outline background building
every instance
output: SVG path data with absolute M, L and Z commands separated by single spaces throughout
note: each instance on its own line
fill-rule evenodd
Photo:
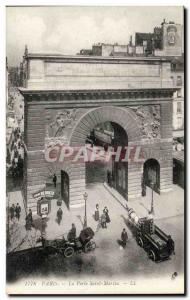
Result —
M 114 44 L 110 44 L 100 43 L 93 45 L 91 49 L 86 50 L 84 49 L 80 51 L 80 55 L 107 56 L 121 57 L 140 56 L 151 56 L 155 57 L 160 56 L 171 60 L 171 78 L 173 83 L 173 87 L 177 87 L 179 91 L 176 91 L 174 95 L 173 106 L 173 135 L 175 143 L 183 143 L 184 131 L 184 66 L 183 43 L 183 26 L 180 24 L 176 24 L 171 21 L 168 22 L 164 19 L 160 27 L 155 27 L 152 33 L 140 32 L 135 33 L 135 44 L 133 44 L 132 35 L 128 44 L 121 45 L 116 43 Z

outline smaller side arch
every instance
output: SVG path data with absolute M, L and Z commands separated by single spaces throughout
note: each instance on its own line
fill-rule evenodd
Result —
M 144 162 L 143 169 L 142 188 L 142 196 L 145 196 L 146 194 L 146 188 L 147 186 L 153 189 L 155 192 L 160 193 L 160 164 L 157 159 L 153 158 L 149 158 Z
M 69 175 L 66 171 L 62 170 L 61 171 L 61 196 L 67 207 L 69 208 L 70 200 L 70 179 Z

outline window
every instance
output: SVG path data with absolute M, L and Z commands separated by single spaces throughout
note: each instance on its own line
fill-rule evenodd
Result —
M 143 46 L 147 47 L 147 40 L 143 40 Z
M 179 128 L 181 128 L 183 124 L 183 122 L 182 117 L 178 117 L 177 120 L 178 129 Z
M 182 97 L 182 93 L 181 88 L 178 92 L 177 90 L 177 97 Z
M 175 85 L 174 77 L 172 75 L 170 78 L 172 82 L 173 85 Z
M 181 102 L 177 102 L 177 114 L 181 114 L 182 112 L 182 103 Z
M 177 64 L 173 63 L 171 65 L 171 70 L 174 71 L 176 70 L 176 65 Z
M 181 76 L 177 76 L 177 86 L 181 86 L 182 84 L 182 77 Z

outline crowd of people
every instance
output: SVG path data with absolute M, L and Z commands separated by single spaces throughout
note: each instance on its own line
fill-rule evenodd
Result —
M 102 212 L 101 216 L 100 217 L 99 208 L 99 204 L 96 204 L 95 214 L 94 215 L 95 221 L 98 221 L 99 222 L 98 226 L 100 227 L 101 226 L 103 228 L 107 228 L 107 224 L 111 222 L 109 214 L 108 208 L 105 206 Z
M 10 148 L 9 159 L 10 165 L 9 163 L 9 168 L 10 174 L 12 178 L 21 177 L 23 176 L 23 170 L 24 152 L 24 148 L 22 142 L 22 136 L 19 128 L 17 128 L 13 130 L 13 137 L 12 142 Z

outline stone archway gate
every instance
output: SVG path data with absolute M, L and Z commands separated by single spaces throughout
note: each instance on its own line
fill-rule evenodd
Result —
M 172 186 L 172 103 L 173 93 L 176 89 L 170 77 L 170 62 L 162 58 L 156 58 L 132 57 L 128 58 L 69 56 L 63 56 L 28 54 L 24 59 L 26 83 L 25 87 L 20 89 L 25 101 L 25 127 L 24 132 L 26 148 L 24 181 L 25 185 L 25 197 L 28 207 L 35 211 L 37 206 L 36 201 L 33 197 L 33 193 L 45 187 L 47 177 L 55 171 L 58 176 L 64 169 L 70 176 L 70 208 L 84 204 L 83 195 L 85 188 L 85 164 L 72 164 L 68 161 L 64 163 L 55 162 L 51 163 L 47 162 L 44 156 L 44 148 L 53 143 L 63 143 L 71 146 L 84 144 L 87 135 L 97 124 L 107 121 L 115 122 L 122 126 L 127 133 L 129 146 L 134 144 L 139 145 L 143 148 L 145 159 L 152 158 L 157 159 L 160 165 L 160 193 L 171 190 Z M 128 168 L 128 200 L 141 195 L 141 183 L 143 171 L 143 164 L 129 163 Z

